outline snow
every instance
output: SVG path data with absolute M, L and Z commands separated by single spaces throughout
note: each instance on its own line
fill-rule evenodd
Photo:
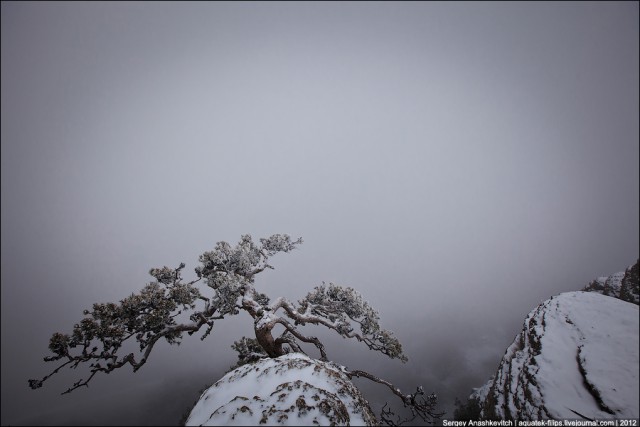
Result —
M 591 419 L 616 418 L 639 418 L 639 321 L 638 306 L 621 300 L 596 293 L 579 291 L 564 293 L 545 301 L 528 315 L 523 330 L 507 350 L 493 381 L 476 390 L 472 396 L 483 400 L 491 394 L 494 399 L 494 408 L 485 408 L 485 415 L 493 412 L 500 418 L 515 418 L 528 419 L 551 418 L 556 419 L 585 417 Z
M 186 425 L 322 425 L 372 425 L 377 422 L 368 405 L 358 390 L 343 373 L 343 367 L 330 363 L 311 359 L 305 355 L 298 353 L 291 353 L 275 359 L 262 359 L 254 364 L 246 364 L 230 372 L 203 393 L 191 412 Z
M 570 315 L 574 325 L 572 329 L 574 345 L 579 345 L 579 363 L 585 372 L 586 381 L 599 393 L 605 406 L 617 417 L 638 417 L 639 387 L 639 366 L 640 360 L 638 354 L 639 337 L 638 318 L 638 306 L 610 297 L 601 297 L 596 294 L 575 293 L 564 297 L 559 303 L 563 303 L 570 311 Z M 580 304 L 589 304 L 588 310 L 580 309 Z M 607 417 L 604 412 L 601 417 Z M 554 330 L 560 331 L 561 327 Z M 571 345 L 567 342 L 567 348 Z
M 272 325 L 276 323 L 277 317 L 275 316 L 270 312 L 265 312 L 261 318 L 257 321 L 255 325 L 255 329 L 258 330 L 267 326 L 268 325 Z
M 490 380 L 480 387 L 476 388 L 474 388 L 471 397 L 479 400 L 480 401 L 485 401 L 486 398 L 489 393 L 492 386 L 493 386 L 494 380 L 492 377 Z

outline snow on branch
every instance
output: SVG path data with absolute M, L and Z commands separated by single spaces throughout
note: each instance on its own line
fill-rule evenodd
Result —
M 391 358 L 397 358 L 404 362 L 408 361 L 402 350 L 402 346 L 390 331 L 385 330 L 380 327 L 378 313 L 363 299 L 361 294 L 350 287 L 344 288 L 332 283 L 328 285 L 324 284 L 316 287 L 305 298 L 299 301 L 299 306 L 296 310 L 292 304 L 285 300 L 280 300 L 274 304 L 274 309 L 282 307 L 286 310 L 288 315 L 300 324 L 310 323 L 323 325 L 334 330 L 346 338 L 355 338 L 359 341 L 363 342 L 372 350 L 381 352 Z M 354 329 L 354 325 L 359 326 L 359 333 Z

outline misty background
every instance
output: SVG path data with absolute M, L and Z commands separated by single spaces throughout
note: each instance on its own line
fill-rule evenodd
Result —
M 626 269 L 639 256 L 639 33 L 638 2 L 445 2 L 237 2 L 1 2 L 1 162 L 2 424 L 129 425 L 175 425 L 194 403 L 202 388 L 218 380 L 236 359 L 232 341 L 252 334 L 251 320 L 245 313 L 219 322 L 205 342 L 186 335 L 181 347 L 159 343 L 146 366 L 134 375 L 128 367 L 94 378 L 90 387 L 59 395 L 87 371 L 64 370 L 33 392 L 26 380 L 46 376 L 56 365 L 43 362 L 52 332 L 69 333 L 93 302 L 117 302 L 150 282 L 149 268 L 187 263 L 185 278 L 193 278 L 198 256 L 222 240 L 235 244 L 247 232 L 256 239 L 280 232 L 305 239 L 299 250 L 273 258 L 274 269 L 256 278 L 258 291 L 297 300 L 323 281 L 354 287 L 380 312 L 382 326 L 395 332 L 410 359 L 406 365 L 369 351 L 361 344 L 326 334 L 328 357 L 350 368 L 370 370 L 410 392 L 419 384 L 440 395 L 440 407 L 453 419 L 453 402 L 488 380 L 531 309 L 554 294 L 580 289 L 592 279 Z M 356 379 L 377 413 L 384 400 L 400 404 L 383 386 Z

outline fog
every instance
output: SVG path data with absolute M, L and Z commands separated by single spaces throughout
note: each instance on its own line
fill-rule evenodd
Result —
M 280 232 L 305 239 L 297 251 L 273 257 L 274 269 L 256 277 L 256 287 L 271 296 L 297 300 L 323 281 L 354 287 L 379 311 L 382 326 L 395 332 L 410 360 L 405 364 L 368 350 L 363 345 L 326 334 L 328 357 L 352 369 L 369 369 L 409 391 L 419 384 L 440 395 L 440 408 L 452 419 L 454 398 L 463 398 L 491 376 L 529 311 L 553 294 L 583 288 L 591 279 L 626 269 L 639 256 L 639 27 L 637 2 L 445 2 L 193 2 L 2 2 L 1 8 L 2 424 L 127 425 L 176 425 L 205 386 L 220 378 L 236 359 L 230 343 L 253 331 L 247 314 L 220 321 L 206 341 L 187 336 L 181 346 L 157 345 L 149 362 L 134 375 L 129 368 L 94 378 L 89 388 L 60 396 L 84 372 L 64 370 L 35 391 L 28 388 L 27 379 L 43 377 L 56 366 L 42 361 L 52 332 L 68 332 L 94 302 L 118 301 L 150 282 L 149 268 L 186 262 L 189 279 L 200 255 L 222 240 L 234 243 L 247 232 L 256 239 Z M 356 381 L 373 404 L 400 403 L 381 386 Z

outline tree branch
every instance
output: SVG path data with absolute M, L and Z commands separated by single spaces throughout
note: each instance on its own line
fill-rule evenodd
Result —
M 324 346 L 321 342 L 317 337 L 307 337 L 302 334 L 292 325 L 285 319 L 279 317 L 276 322 L 283 325 L 291 334 L 300 340 L 307 343 L 312 343 L 317 347 L 321 354 L 321 361 L 328 361 L 327 355 Z M 290 342 L 289 340 L 285 342 Z M 278 340 L 275 341 L 278 343 Z
M 389 409 L 385 410 L 386 403 L 381 413 L 381 420 L 389 425 L 400 425 L 413 420 L 419 418 L 424 422 L 428 422 L 432 423 L 444 415 L 444 412 L 436 412 L 437 397 L 434 393 L 426 397 L 422 386 L 417 387 L 416 392 L 411 394 L 403 394 L 400 389 L 388 381 L 378 377 L 365 371 L 359 370 L 350 371 L 345 368 L 343 371 L 351 380 L 354 377 L 363 377 L 386 386 L 397 396 L 402 400 L 404 406 L 410 409 L 413 417 L 402 420 L 398 417 L 396 422 L 389 417 L 395 414 Z

